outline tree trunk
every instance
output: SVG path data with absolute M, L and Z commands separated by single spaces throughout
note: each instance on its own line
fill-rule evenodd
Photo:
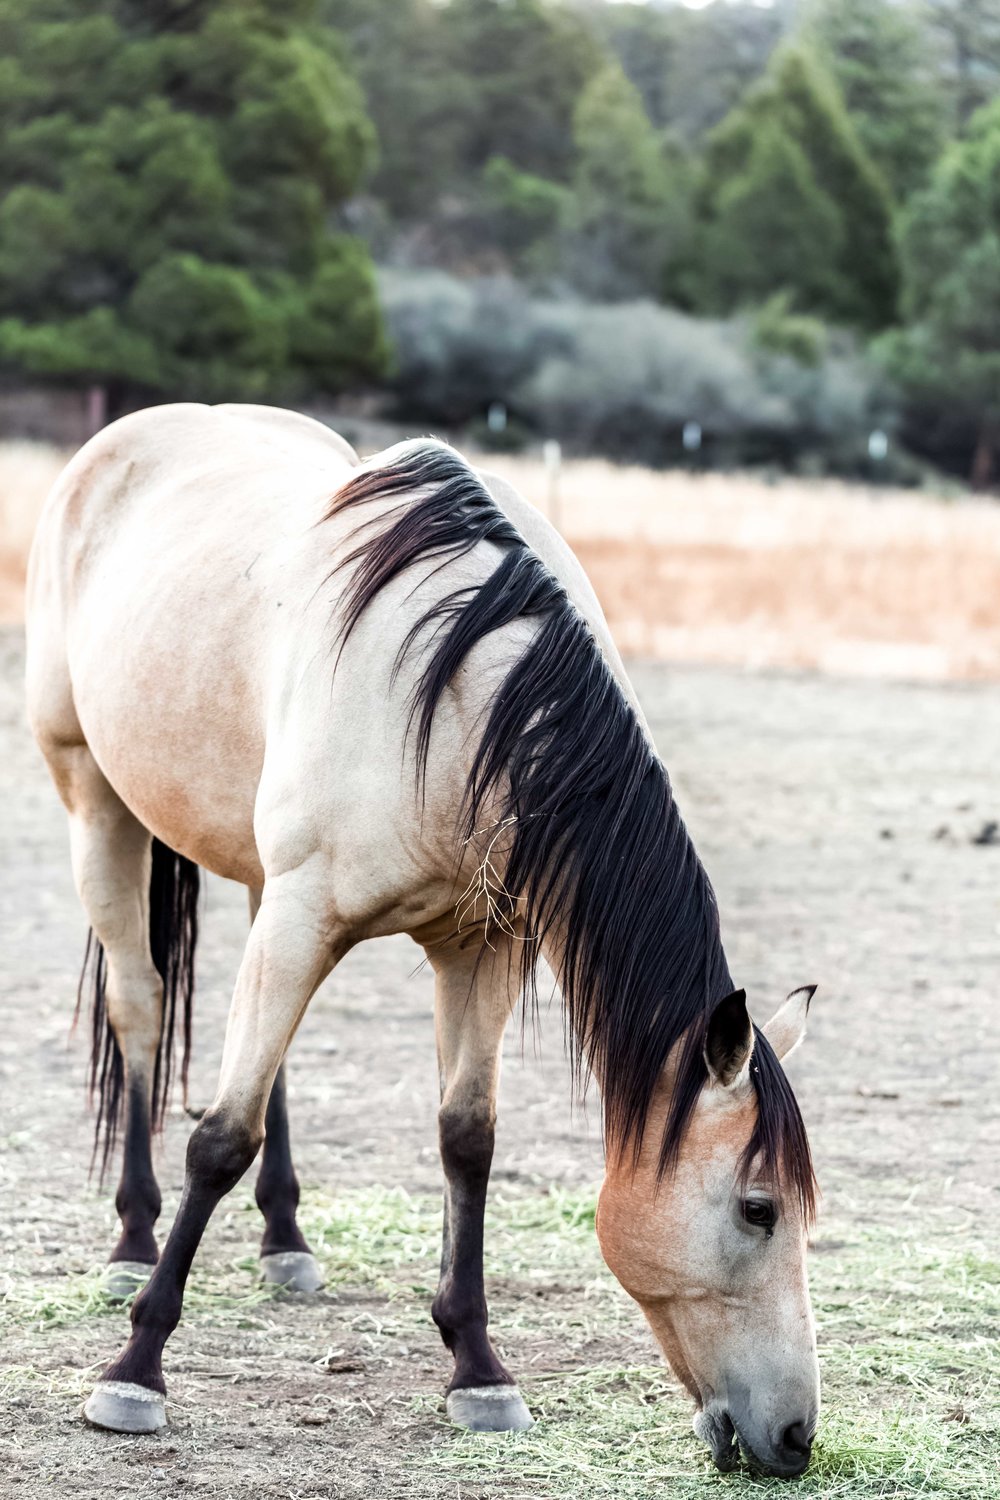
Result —
M 986 491 L 992 487 L 996 465 L 996 452 L 1000 431 L 996 418 L 986 417 L 981 424 L 973 458 L 970 480 L 971 486 L 975 491 Z

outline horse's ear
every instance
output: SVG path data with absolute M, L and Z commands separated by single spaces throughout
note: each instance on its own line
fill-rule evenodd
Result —
M 793 991 L 762 1029 L 779 1060 L 785 1059 L 799 1044 L 805 1035 L 809 1007 L 817 986 L 809 985 Z
M 746 1006 L 746 990 L 740 989 L 717 1002 L 709 1018 L 706 1034 L 704 1057 L 710 1076 L 724 1088 L 731 1088 L 747 1074 L 754 1043 L 754 1031 Z

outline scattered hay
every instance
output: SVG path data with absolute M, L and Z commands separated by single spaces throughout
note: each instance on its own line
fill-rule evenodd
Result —
M 584 1495 L 629 1500 L 701 1495 L 708 1486 L 735 1496 L 781 1485 L 744 1472 L 720 1476 L 691 1432 L 689 1403 L 643 1337 L 637 1311 L 604 1267 L 595 1241 L 593 1193 L 555 1191 L 499 1193 L 490 1206 L 487 1240 L 493 1321 L 538 1421 L 527 1435 L 462 1434 L 442 1422 L 438 1397 L 415 1401 L 422 1425 L 439 1423 L 433 1443 L 413 1447 L 409 1467 L 453 1475 L 463 1492 L 467 1481 L 500 1485 L 507 1496 L 574 1497 Z M 842 1223 L 811 1259 L 825 1406 L 813 1461 L 795 1494 L 850 1500 L 971 1500 L 995 1493 L 1000 1442 L 1000 1265 L 963 1228 L 925 1220 L 916 1228 L 855 1229 Z M 400 1337 L 424 1325 L 437 1276 L 441 1215 L 436 1199 L 376 1187 L 333 1197 L 313 1191 L 303 1196 L 301 1224 L 325 1270 L 327 1293 L 378 1360 L 389 1357 Z M 198 1266 L 185 1305 L 185 1320 L 210 1328 L 238 1327 L 264 1334 L 280 1315 L 281 1291 L 252 1285 L 254 1255 L 220 1268 Z M 53 1331 L 108 1315 L 96 1273 L 54 1285 L 9 1279 L 1 1310 L 7 1320 Z M 3 1372 L 7 1385 L 85 1386 L 88 1373 L 70 1369 L 43 1373 L 18 1367 Z M 246 1219 L 248 1245 L 258 1234 L 254 1206 L 248 1196 L 235 1211 Z M 350 1312 L 362 1292 L 378 1306 Z M 617 1363 L 611 1352 L 640 1357 L 635 1363 Z M 533 1351 L 546 1351 L 547 1368 L 533 1363 Z M 554 1348 L 565 1368 L 552 1369 Z

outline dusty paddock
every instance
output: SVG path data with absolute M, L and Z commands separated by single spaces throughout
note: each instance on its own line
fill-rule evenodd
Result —
M 438 1189 L 430 980 L 405 939 L 357 949 L 315 1000 L 290 1059 L 291 1107 L 311 1232 L 322 1236 L 332 1286 L 314 1301 L 253 1301 L 250 1269 L 259 1231 L 245 1182 L 214 1220 L 196 1267 L 188 1312 L 166 1357 L 173 1426 L 165 1438 L 137 1441 L 93 1433 L 79 1422 L 80 1396 L 121 1342 L 125 1316 L 101 1309 L 88 1276 L 112 1242 L 113 1206 L 85 1181 L 89 1127 L 81 1094 L 82 1040 L 67 1038 L 83 931 L 69 876 L 64 819 L 21 720 L 21 631 L 8 629 L 1 640 L 0 750 L 3 952 L 0 986 L 0 1094 L 3 1110 L 0 1472 L 10 1497 L 199 1496 L 303 1500 L 400 1495 L 420 1500 L 569 1495 L 677 1496 L 758 1488 L 750 1478 L 713 1476 L 688 1428 L 684 1397 L 662 1374 L 638 1316 L 598 1269 L 584 1210 L 601 1170 L 596 1116 L 570 1112 L 558 1015 L 543 1016 L 540 1055 L 512 1035 L 501 1100 L 494 1221 L 504 1227 L 491 1258 L 492 1315 L 499 1344 L 545 1421 L 519 1445 L 469 1447 L 440 1422 L 447 1361 L 427 1314 L 435 1252 L 426 1206 Z M 718 888 L 732 967 L 763 1017 L 791 986 L 819 982 L 810 1039 L 789 1064 L 811 1132 L 825 1199 L 813 1257 L 827 1396 L 828 1468 L 799 1489 L 825 1496 L 985 1495 L 998 1435 L 997 1396 L 983 1373 L 996 1350 L 1000 1293 L 982 1277 L 1000 1236 L 1000 1006 L 1000 845 L 975 841 L 1000 813 L 996 688 L 852 683 L 805 676 L 637 665 L 633 674 L 693 831 Z M 209 1098 L 245 919 L 242 892 L 214 883 L 208 894 L 196 1028 L 195 1102 Z M 168 1217 L 177 1201 L 188 1121 L 174 1114 L 159 1163 Z M 935 1268 L 946 1263 L 967 1279 L 940 1301 Z M 568 1443 L 583 1469 L 552 1467 Z

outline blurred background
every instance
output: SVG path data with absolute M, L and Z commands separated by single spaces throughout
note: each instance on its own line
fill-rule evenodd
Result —
M 158 400 L 268 401 L 309 410 L 367 451 L 427 430 L 480 454 L 547 510 L 583 556 L 624 650 L 652 657 L 934 679 L 1000 677 L 1000 514 L 988 496 L 1000 482 L 1000 0 L 774 0 L 773 4 L 507 0 L 1 0 L 0 46 L 0 619 L 20 618 L 25 554 L 39 503 L 67 452 L 115 415 Z

